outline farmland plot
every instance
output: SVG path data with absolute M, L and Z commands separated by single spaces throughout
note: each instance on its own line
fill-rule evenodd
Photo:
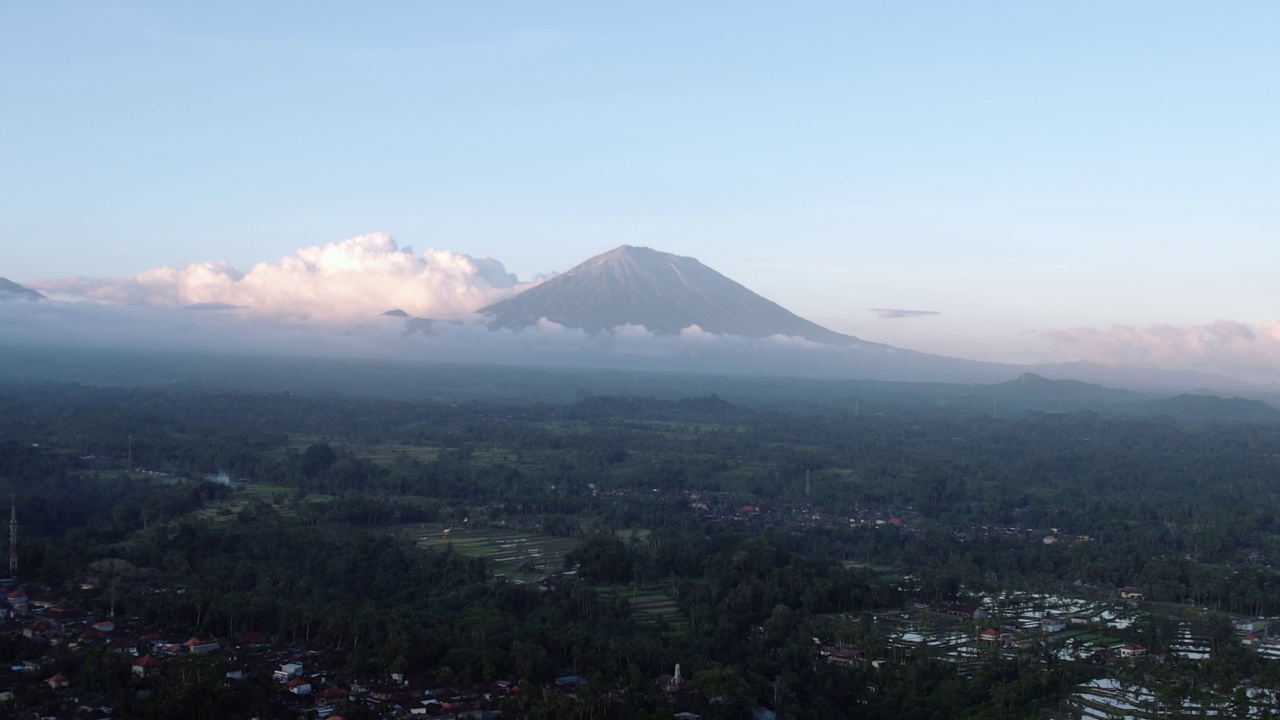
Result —
M 482 557 L 494 563 L 494 574 L 523 582 L 536 581 L 550 572 L 562 569 L 565 555 L 579 544 L 579 539 L 551 536 L 522 530 L 503 528 L 476 528 L 449 526 L 438 524 L 425 524 L 406 529 L 405 533 L 421 547 L 439 550 L 452 546 L 454 552 L 471 557 Z

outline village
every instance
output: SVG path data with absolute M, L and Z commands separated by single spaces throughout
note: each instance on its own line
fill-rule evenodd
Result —
M 0 633 L 22 640 L 39 654 L 7 668 L 7 677 L 0 684 L 0 707 L 17 705 L 37 711 L 39 717 L 83 720 L 112 717 L 109 696 L 75 687 L 61 669 L 70 659 L 99 649 L 127 659 L 133 678 L 132 685 L 142 697 L 151 690 L 149 681 L 169 673 L 218 672 L 226 685 L 269 679 L 277 689 L 276 704 L 292 714 L 338 719 L 344 707 L 359 706 L 387 717 L 487 718 L 500 716 L 500 701 L 522 691 L 513 681 L 498 679 L 479 685 L 440 687 L 423 677 L 394 673 L 381 677 L 357 677 L 345 671 L 346 656 L 339 652 L 323 652 L 297 645 L 280 645 L 252 631 L 233 638 L 203 639 L 160 632 L 124 621 L 96 618 L 66 598 L 23 589 L 11 582 L 1 583 L 6 601 L 0 609 Z M 32 692 L 32 678 L 39 682 L 40 692 Z
M 1146 671 L 1173 662 L 1197 662 L 1211 658 L 1214 644 L 1199 623 L 1172 615 L 1163 616 L 1173 633 L 1165 653 L 1153 652 L 1135 638 L 1140 625 L 1151 622 L 1161 611 L 1144 602 L 1145 593 L 1138 587 L 1120 587 L 1108 598 L 1086 599 L 1056 594 L 1013 592 L 977 595 L 972 602 L 930 602 L 914 597 L 905 610 L 861 614 L 887 642 L 888 656 L 876 658 L 845 642 L 858 618 L 846 618 L 833 629 L 833 638 L 814 638 L 816 658 L 835 665 L 881 667 L 887 663 L 905 663 L 926 657 L 956 665 L 961 675 L 973 675 L 983 662 L 997 657 L 1012 661 L 1044 663 L 1054 661 L 1087 664 L 1103 676 L 1083 683 L 1061 704 L 1059 717 L 1093 720 L 1199 717 L 1210 715 L 1261 717 L 1260 708 L 1275 707 L 1280 696 L 1274 691 L 1241 683 L 1232 693 L 1199 692 L 1184 697 L 1158 693 L 1133 680 Z M 1243 617 L 1234 619 L 1231 627 L 1240 644 L 1266 660 L 1280 660 L 1280 618 Z
M 527 691 L 512 678 L 495 678 L 479 684 L 447 684 L 425 676 L 393 672 L 376 677 L 350 673 L 344 652 L 278 642 L 252 631 L 231 638 L 202 638 L 162 632 L 81 609 L 72 598 L 2 580 L 4 602 L 0 607 L 0 632 L 30 649 L 30 657 L 10 667 L 0 685 L 0 706 L 28 708 L 43 718 L 105 720 L 113 715 L 108 695 L 75 686 L 63 670 L 73 658 L 103 651 L 128 661 L 133 691 L 144 697 L 165 674 L 218 673 L 223 684 L 271 683 L 274 705 L 291 715 L 337 720 L 354 708 L 381 718 L 493 718 L 511 714 L 512 701 Z M 1158 610 L 1147 605 L 1141 588 L 1121 587 L 1109 598 L 1083 599 L 1064 595 L 1013 591 L 975 596 L 969 602 L 929 602 L 915 597 L 902 609 L 833 619 L 831 638 L 814 638 L 814 662 L 876 668 L 930 658 L 954 664 L 961 674 L 970 675 L 988 658 L 1082 663 L 1097 669 L 1101 677 L 1081 685 L 1063 707 L 1071 716 L 1088 718 L 1193 716 L 1240 701 L 1239 697 L 1202 693 L 1195 698 L 1168 698 L 1134 681 L 1147 668 L 1170 662 L 1194 662 L 1212 657 L 1213 644 L 1198 623 L 1182 618 L 1166 617 L 1173 634 L 1166 653 L 1154 653 L 1135 639 Z M 1231 627 L 1241 644 L 1265 659 L 1280 660 L 1280 618 L 1239 617 Z M 884 657 L 869 656 L 850 628 L 867 621 L 884 641 L 888 652 Z M 570 674 L 535 692 L 573 695 L 587 680 Z M 660 690 L 677 700 L 685 685 L 678 666 L 673 673 L 653 679 Z M 1243 685 L 1238 691 L 1255 707 L 1268 691 Z M 682 711 L 677 717 L 692 720 L 696 714 Z

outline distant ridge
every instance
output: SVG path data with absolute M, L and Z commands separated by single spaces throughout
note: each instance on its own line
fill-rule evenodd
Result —
M 884 347 L 829 330 L 791 312 L 690 257 L 661 252 L 649 248 L 624 245 L 587 260 L 564 273 L 508 299 L 478 310 L 489 317 L 489 328 L 518 330 L 535 325 L 542 317 L 564 326 L 595 333 L 626 325 L 643 326 L 657 335 L 674 335 L 693 325 L 708 333 L 756 338 L 784 335 L 824 344 Z
M 1237 397 L 1226 398 L 1209 395 L 1184 393 L 1175 397 L 1153 401 L 1145 405 L 1145 410 L 1153 414 L 1161 414 L 1184 420 L 1244 422 L 1280 422 L 1280 409 L 1257 400 Z
M 1225 376 L 1186 369 L 1162 369 L 1147 367 L 1121 366 L 1110 366 L 1084 361 L 1062 363 L 1042 364 L 1030 368 L 1037 374 L 1054 379 L 1074 379 L 1110 387 L 1121 387 L 1142 392 L 1157 394 L 1192 392 L 1199 394 L 1224 394 L 1256 397 L 1262 395 L 1275 395 L 1280 388 L 1260 385 Z
M 45 296 L 36 291 L 2 277 L 0 277 L 0 300 L 40 300 L 45 299 Z

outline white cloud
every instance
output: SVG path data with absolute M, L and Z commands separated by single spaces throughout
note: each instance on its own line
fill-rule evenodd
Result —
M 419 257 L 384 233 L 374 233 L 320 246 L 303 248 L 276 262 L 261 262 L 245 273 L 219 262 L 192 263 L 181 267 L 158 267 L 131 277 L 83 277 L 32 282 L 33 286 L 62 297 L 156 307 L 236 307 L 248 314 L 279 318 L 348 321 L 372 317 L 396 308 L 421 317 L 460 317 L 509 296 L 532 284 L 522 284 L 495 259 L 474 257 L 445 250 L 425 250 Z
M 491 330 L 477 321 L 425 322 L 407 318 L 371 316 L 339 324 L 298 321 L 292 318 L 255 315 L 233 308 L 192 311 L 190 305 L 162 306 L 49 300 L 29 303 L 0 303 L 0 342 L 8 345 L 91 347 L 276 355 L 381 358 L 387 359 L 731 372 L 756 372 L 797 363 L 796 371 L 804 374 L 808 362 L 848 357 L 842 350 L 795 342 L 794 338 L 751 338 L 715 335 L 694 329 L 677 336 L 657 336 L 642 326 L 630 325 L 594 335 L 545 320 L 523 330 Z
M 1106 330 L 1084 327 L 1047 331 L 1046 336 L 1074 347 L 1074 358 L 1115 366 L 1133 366 L 1196 370 L 1224 374 L 1257 381 L 1274 381 L 1280 378 L 1280 321 L 1269 321 L 1253 325 L 1233 321 L 1219 320 L 1205 325 L 1187 324 L 1174 325 L 1160 324 L 1144 327 L 1113 325 Z
M 924 310 L 914 310 L 895 308 L 870 308 L 870 311 L 874 313 L 881 319 L 895 319 L 910 318 L 941 314 L 940 311 Z
M 543 281 L 520 283 L 499 261 L 432 249 L 417 255 L 385 234 L 375 233 L 321 246 L 303 248 L 275 262 L 262 262 L 245 272 L 216 261 L 155 268 L 130 277 L 82 277 L 31 283 L 58 298 L 21 311 L 0 312 L 0 338 L 26 343 L 283 354 L 350 356 L 453 361 L 520 362 L 609 366 L 683 367 L 694 358 L 701 369 L 757 368 L 759 359 L 800 361 L 828 353 L 814 353 L 815 344 L 783 336 L 756 339 L 714 335 L 693 324 L 674 336 L 658 336 L 642 325 L 625 325 L 594 335 L 541 317 L 534 326 L 517 331 L 487 329 L 474 311 Z M 404 310 L 410 317 L 383 317 L 391 308 Z

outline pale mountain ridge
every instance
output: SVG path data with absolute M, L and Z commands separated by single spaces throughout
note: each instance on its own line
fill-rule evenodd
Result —
M 46 299 L 46 296 L 32 289 L 0 276 L 0 300 L 39 300 Z
M 756 363 L 748 354 L 726 354 L 713 361 L 706 357 L 704 370 L 718 369 L 806 376 L 850 377 L 874 380 L 929 382 L 997 383 L 1020 373 L 1033 373 L 1045 377 L 1025 376 L 996 393 L 1049 393 L 1065 398 L 1095 393 L 1081 385 L 1047 383 L 1046 378 L 1077 381 L 1144 392 L 1188 391 L 1224 392 L 1255 397 L 1272 394 L 1268 389 L 1223 376 L 1152 368 L 1111 367 L 1089 363 L 1067 363 L 1027 366 L 968 360 L 919 352 L 864 340 L 830 330 L 797 315 L 692 258 L 624 244 L 592 258 L 513 297 L 479 309 L 489 329 L 519 331 L 536 325 L 542 318 L 595 335 L 626 325 L 642 326 L 658 336 L 674 336 L 694 325 L 709 334 L 759 339 L 779 336 L 798 337 L 820 345 L 857 351 L 796 356 L 781 364 L 769 358 Z

